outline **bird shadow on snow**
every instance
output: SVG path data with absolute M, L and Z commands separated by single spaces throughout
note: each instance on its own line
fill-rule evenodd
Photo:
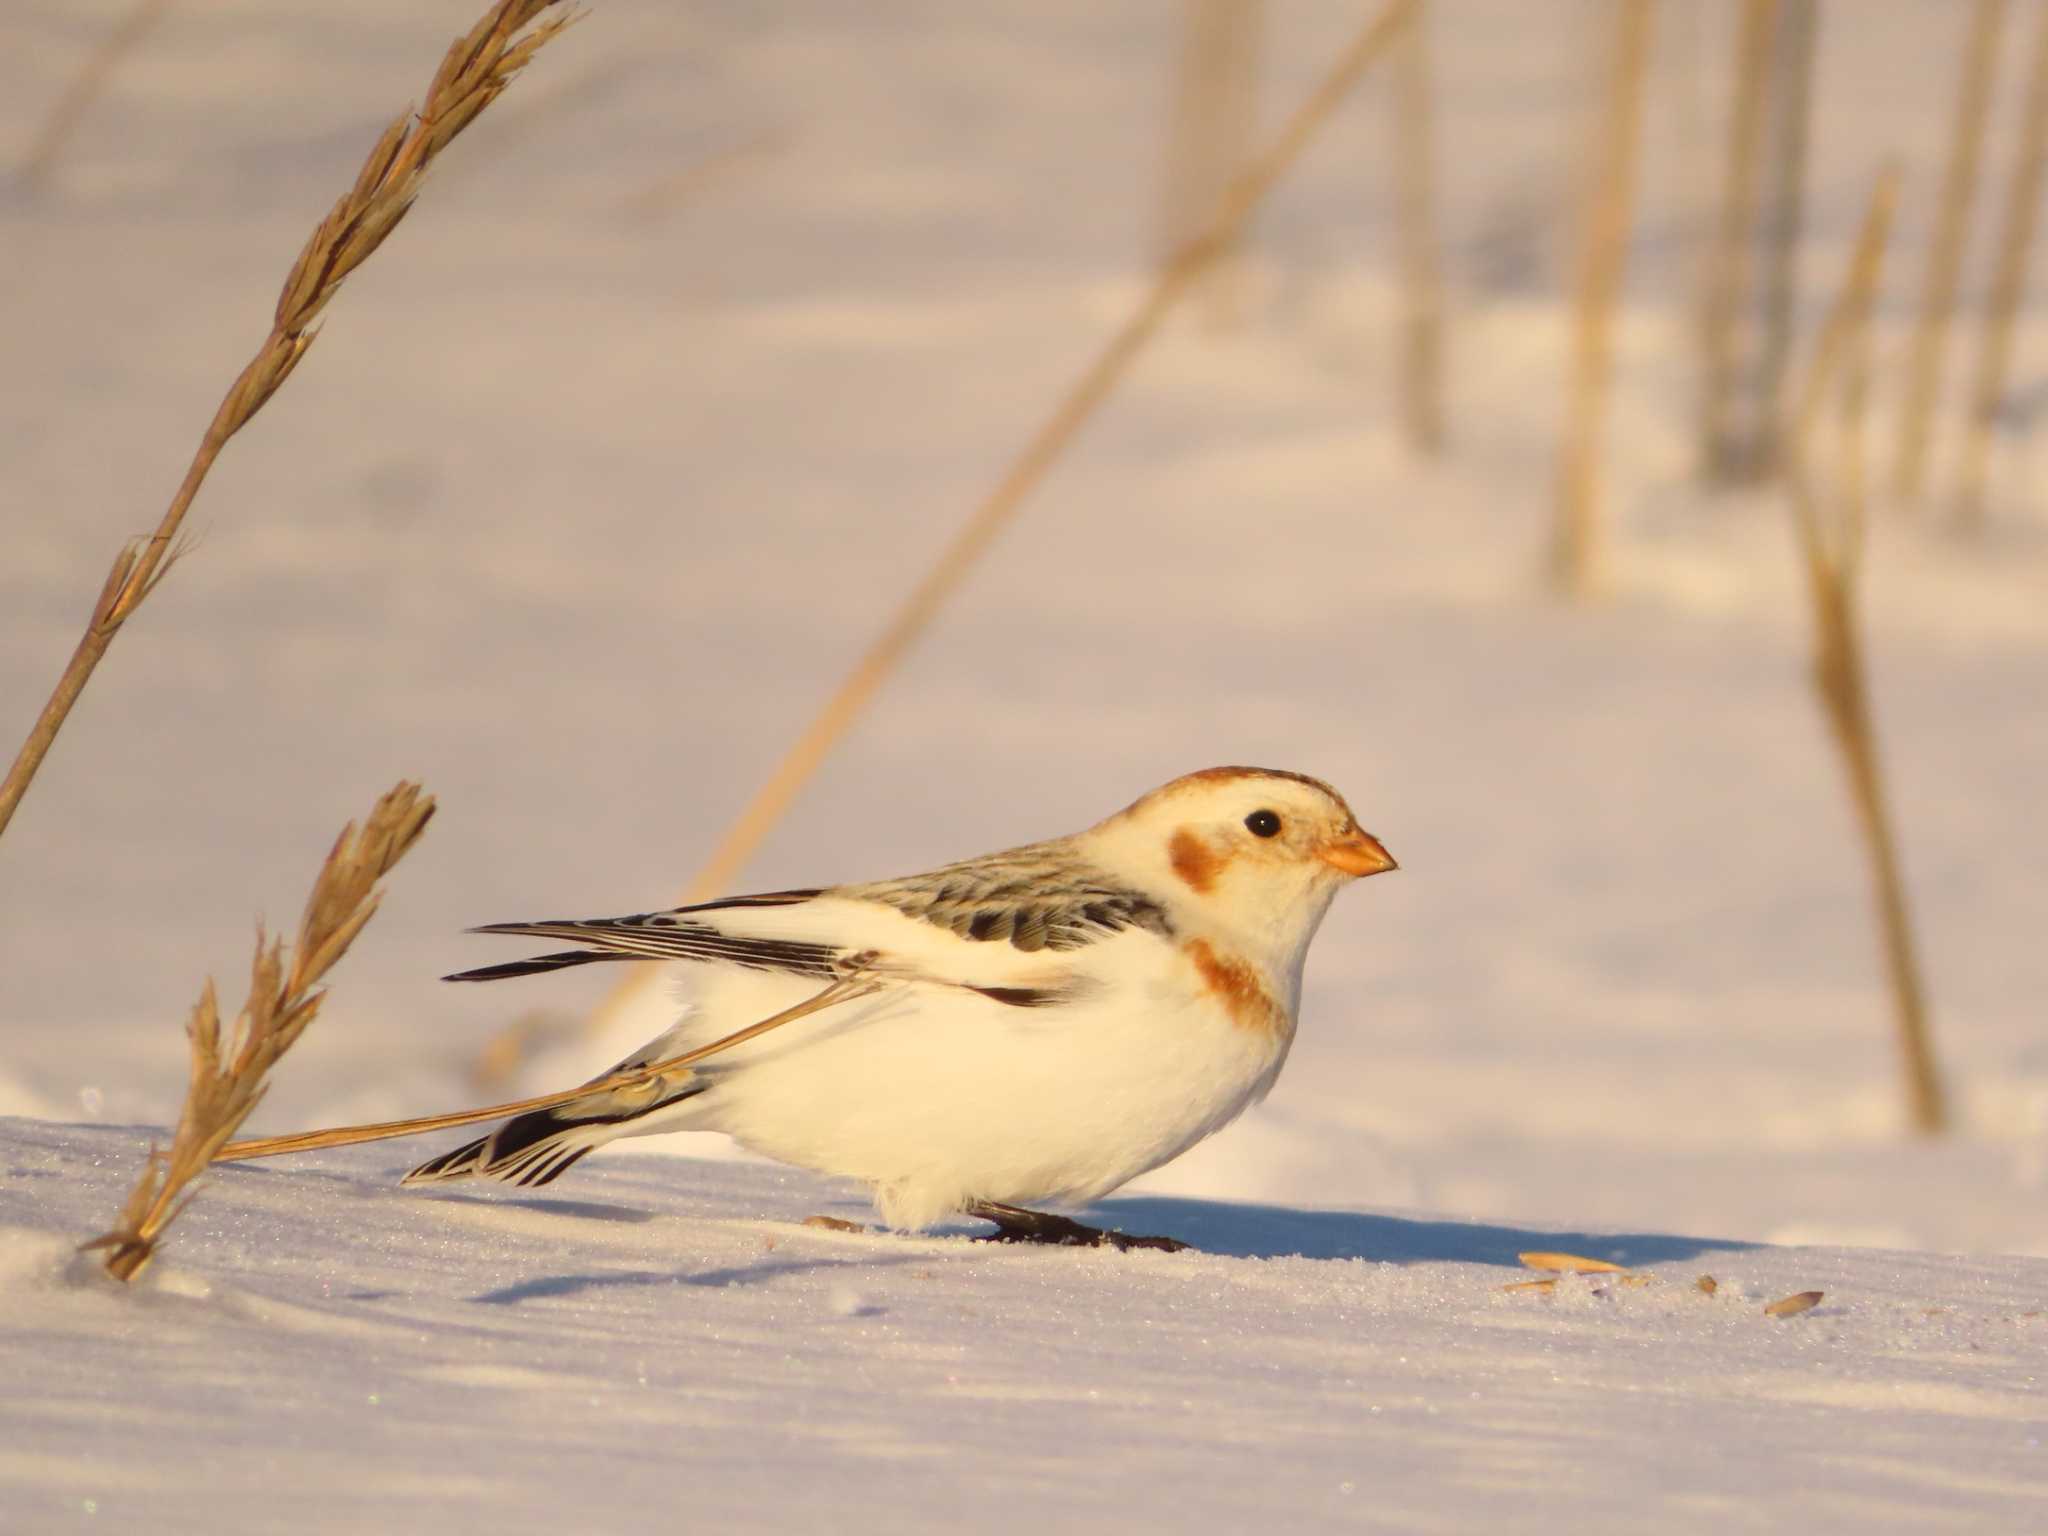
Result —
M 656 1210 L 588 1200 L 525 1197 L 516 1199 L 495 1198 L 437 1191 L 433 1197 L 437 1202 L 529 1211 L 574 1219 L 629 1224 L 643 1224 L 656 1220 L 661 1213 Z
M 1663 1234 L 1591 1233 L 1256 1204 L 1227 1203 L 1188 1198 L 1133 1196 L 1100 1203 L 1091 1214 L 1128 1233 L 1167 1234 L 1211 1255 L 1247 1258 L 1359 1259 L 1392 1263 L 1459 1262 L 1519 1268 L 1518 1253 L 1532 1250 L 1565 1251 L 1629 1266 L 1690 1259 L 1709 1253 L 1755 1248 L 1751 1242 Z
M 494 1305 L 512 1305 L 534 1299 L 562 1297 L 600 1289 L 683 1286 L 721 1288 L 767 1283 L 795 1274 L 840 1268 L 867 1270 L 916 1262 L 916 1255 L 877 1260 L 831 1259 L 796 1260 L 729 1267 L 692 1273 L 672 1270 L 635 1270 L 538 1277 L 475 1295 L 471 1300 Z

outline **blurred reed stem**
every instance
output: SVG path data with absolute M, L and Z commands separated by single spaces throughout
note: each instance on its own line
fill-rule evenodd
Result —
M 1956 501 L 1956 523 L 1969 532 L 1981 532 L 1985 521 L 1984 504 L 1993 431 L 2009 373 L 2013 327 L 2023 297 L 2044 174 L 2048 169 L 2048 10 L 2043 11 L 2038 23 L 2026 90 L 2022 138 L 2009 185 L 1990 298 L 1983 317 L 1977 370 L 1970 395 Z
M 171 6 L 172 0 L 137 0 L 89 53 L 57 99 L 16 167 L 20 185 L 35 190 L 47 183 L 58 156 L 113 77 L 118 66 Z
M 1391 59 L 1392 136 L 1396 190 L 1396 228 L 1403 295 L 1402 339 L 1396 397 L 1404 432 L 1413 450 L 1430 456 L 1441 452 L 1444 443 L 1443 358 L 1444 293 L 1436 215 L 1435 157 L 1428 4 L 1417 2 Z
M 528 26 L 560 0 L 500 0 L 445 53 L 417 116 L 408 107 L 387 126 L 362 167 L 353 187 L 339 198 L 302 248 L 282 287 L 269 333 L 222 399 L 158 527 L 147 539 L 132 540 L 119 551 L 66 668 L 0 787 L 0 834 L 4 831 L 86 683 L 124 624 L 169 571 L 182 551 L 175 541 L 191 504 L 218 454 L 284 383 L 318 335 L 316 322 L 347 277 L 374 253 L 411 208 L 429 164 L 504 90 L 536 52 L 573 18 L 559 16 Z
M 1870 860 L 1873 892 L 1895 1012 L 1908 1115 L 1916 1131 L 1935 1135 L 1947 1126 L 1946 1100 L 1932 1045 L 1925 994 L 1875 730 L 1858 611 L 1860 574 L 1867 530 L 1864 420 L 1869 364 L 1868 330 L 1897 198 L 1899 174 L 1889 166 L 1874 190 L 1841 288 L 1824 323 L 1793 413 L 1785 465 L 1795 530 L 1806 571 L 1815 621 L 1812 673 L 1816 693 L 1843 761 L 1850 796 Z M 1813 433 L 1838 376 L 1842 384 L 1840 461 L 1831 506 L 1824 505 L 1813 475 Z
M 1703 475 L 1712 482 L 1725 478 L 1733 412 L 1738 317 L 1747 313 L 1752 235 L 1756 224 L 1760 190 L 1759 166 L 1768 106 L 1766 86 L 1779 6 L 1778 0 L 1743 0 L 1736 49 L 1736 84 L 1728 125 L 1728 140 L 1719 210 L 1707 263 L 1700 311 L 1701 381 L 1700 464 Z
M 1778 456 L 1779 407 L 1791 353 L 1818 21 L 1817 0 L 1745 0 L 1738 37 L 1736 94 L 1731 113 L 1723 194 L 1700 310 L 1702 361 L 1699 463 L 1709 484 L 1753 483 L 1769 476 Z
M 1614 0 L 1608 78 L 1589 164 L 1593 167 L 1581 213 L 1569 414 L 1559 462 L 1552 557 L 1553 577 L 1562 591 L 1588 595 L 1597 583 L 1603 495 L 1602 466 L 1603 432 L 1612 374 L 1612 323 L 1625 269 L 1642 106 L 1654 15 L 1651 0 Z
M 787 150 L 792 139 L 781 129 L 767 129 L 724 147 L 709 152 L 690 163 L 654 178 L 620 200 L 619 209 L 629 217 L 646 220 L 659 219 L 695 202 L 702 195 Z
M 1917 501 L 1923 492 L 1932 422 L 1952 314 L 1959 282 L 2006 6 L 2003 0 L 1975 0 L 1957 88 L 1948 157 L 1941 188 L 1940 203 L 1925 271 L 1919 312 L 1909 356 L 1906 390 L 1892 480 L 1892 494 L 1901 501 Z
M 1160 222 L 1160 259 L 1163 266 L 1202 232 L 1217 203 L 1246 162 L 1253 143 L 1263 0 L 1180 0 L 1181 36 L 1170 110 Z M 1208 320 L 1219 327 L 1241 319 L 1247 296 L 1240 246 L 1221 254 L 1201 286 Z
M 1203 229 L 1163 264 L 1143 298 L 1067 392 L 894 613 L 759 788 L 678 900 L 683 905 L 722 893 L 953 593 L 1135 361 L 1169 314 L 1241 237 L 1265 197 L 1406 26 L 1416 0 L 1389 0 L 1354 37 L 1272 142 L 1232 180 Z M 658 968 L 638 968 L 609 993 L 588 1021 L 591 1031 L 600 1031 L 659 983 Z
M 1764 193 L 1758 230 L 1760 279 L 1748 389 L 1737 393 L 1745 414 L 1737 423 L 1729 468 L 1734 478 L 1759 483 L 1778 469 L 1782 418 L 1778 405 L 1785 391 L 1793 348 L 1797 293 L 1796 269 L 1801 245 L 1819 14 L 1818 0 L 1782 0 L 1778 40 L 1772 54 L 1770 128 L 1764 163 Z

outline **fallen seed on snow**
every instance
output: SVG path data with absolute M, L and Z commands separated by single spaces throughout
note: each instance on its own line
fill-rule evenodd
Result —
M 807 1227 L 850 1233 L 857 1233 L 864 1230 L 859 1223 L 825 1215 L 813 1215 L 805 1218 L 802 1224 Z
M 1820 1291 L 1806 1291 L 1786 1296 L 1764 1306 L 1763 1310 L 1767 1315 L 1778 1318 L 1790 1317 L 1812 1309 L 1822 1300 L 1824 1293 Z

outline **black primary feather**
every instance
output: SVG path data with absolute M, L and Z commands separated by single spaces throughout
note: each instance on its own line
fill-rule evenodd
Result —
M 599 961 L 640 960 L 695 960 L 827 979 L 842 973 L 843 947 L 805 941 L 729 934 L 707 923 L 690 920 L 690 914 L 740 908 L 798 905 L 821 894 L 815 890 L 792 890 L 732 898 L 675 909 L 610 918 L 486 924 L 473 932 L 567 939 L 592 946 L 461 971 L 442 978 L 451 981 L 488 981 L 558 970 Z
M 442 977 L 444 981 L 488 981 L 558 970 L 598 961 L 623 961 L 643 958 L 635 955 L 595 950 L 572 950 L 467 970 Z

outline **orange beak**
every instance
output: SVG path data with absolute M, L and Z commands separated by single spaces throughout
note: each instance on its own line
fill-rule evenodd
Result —
M 1397 869 L 1397 863 L 1376 838 L 1355 827 L 1345 834 L 1317 848 L 1314 853 L 1324 862 L 1352 877 L 1362 877 Z

